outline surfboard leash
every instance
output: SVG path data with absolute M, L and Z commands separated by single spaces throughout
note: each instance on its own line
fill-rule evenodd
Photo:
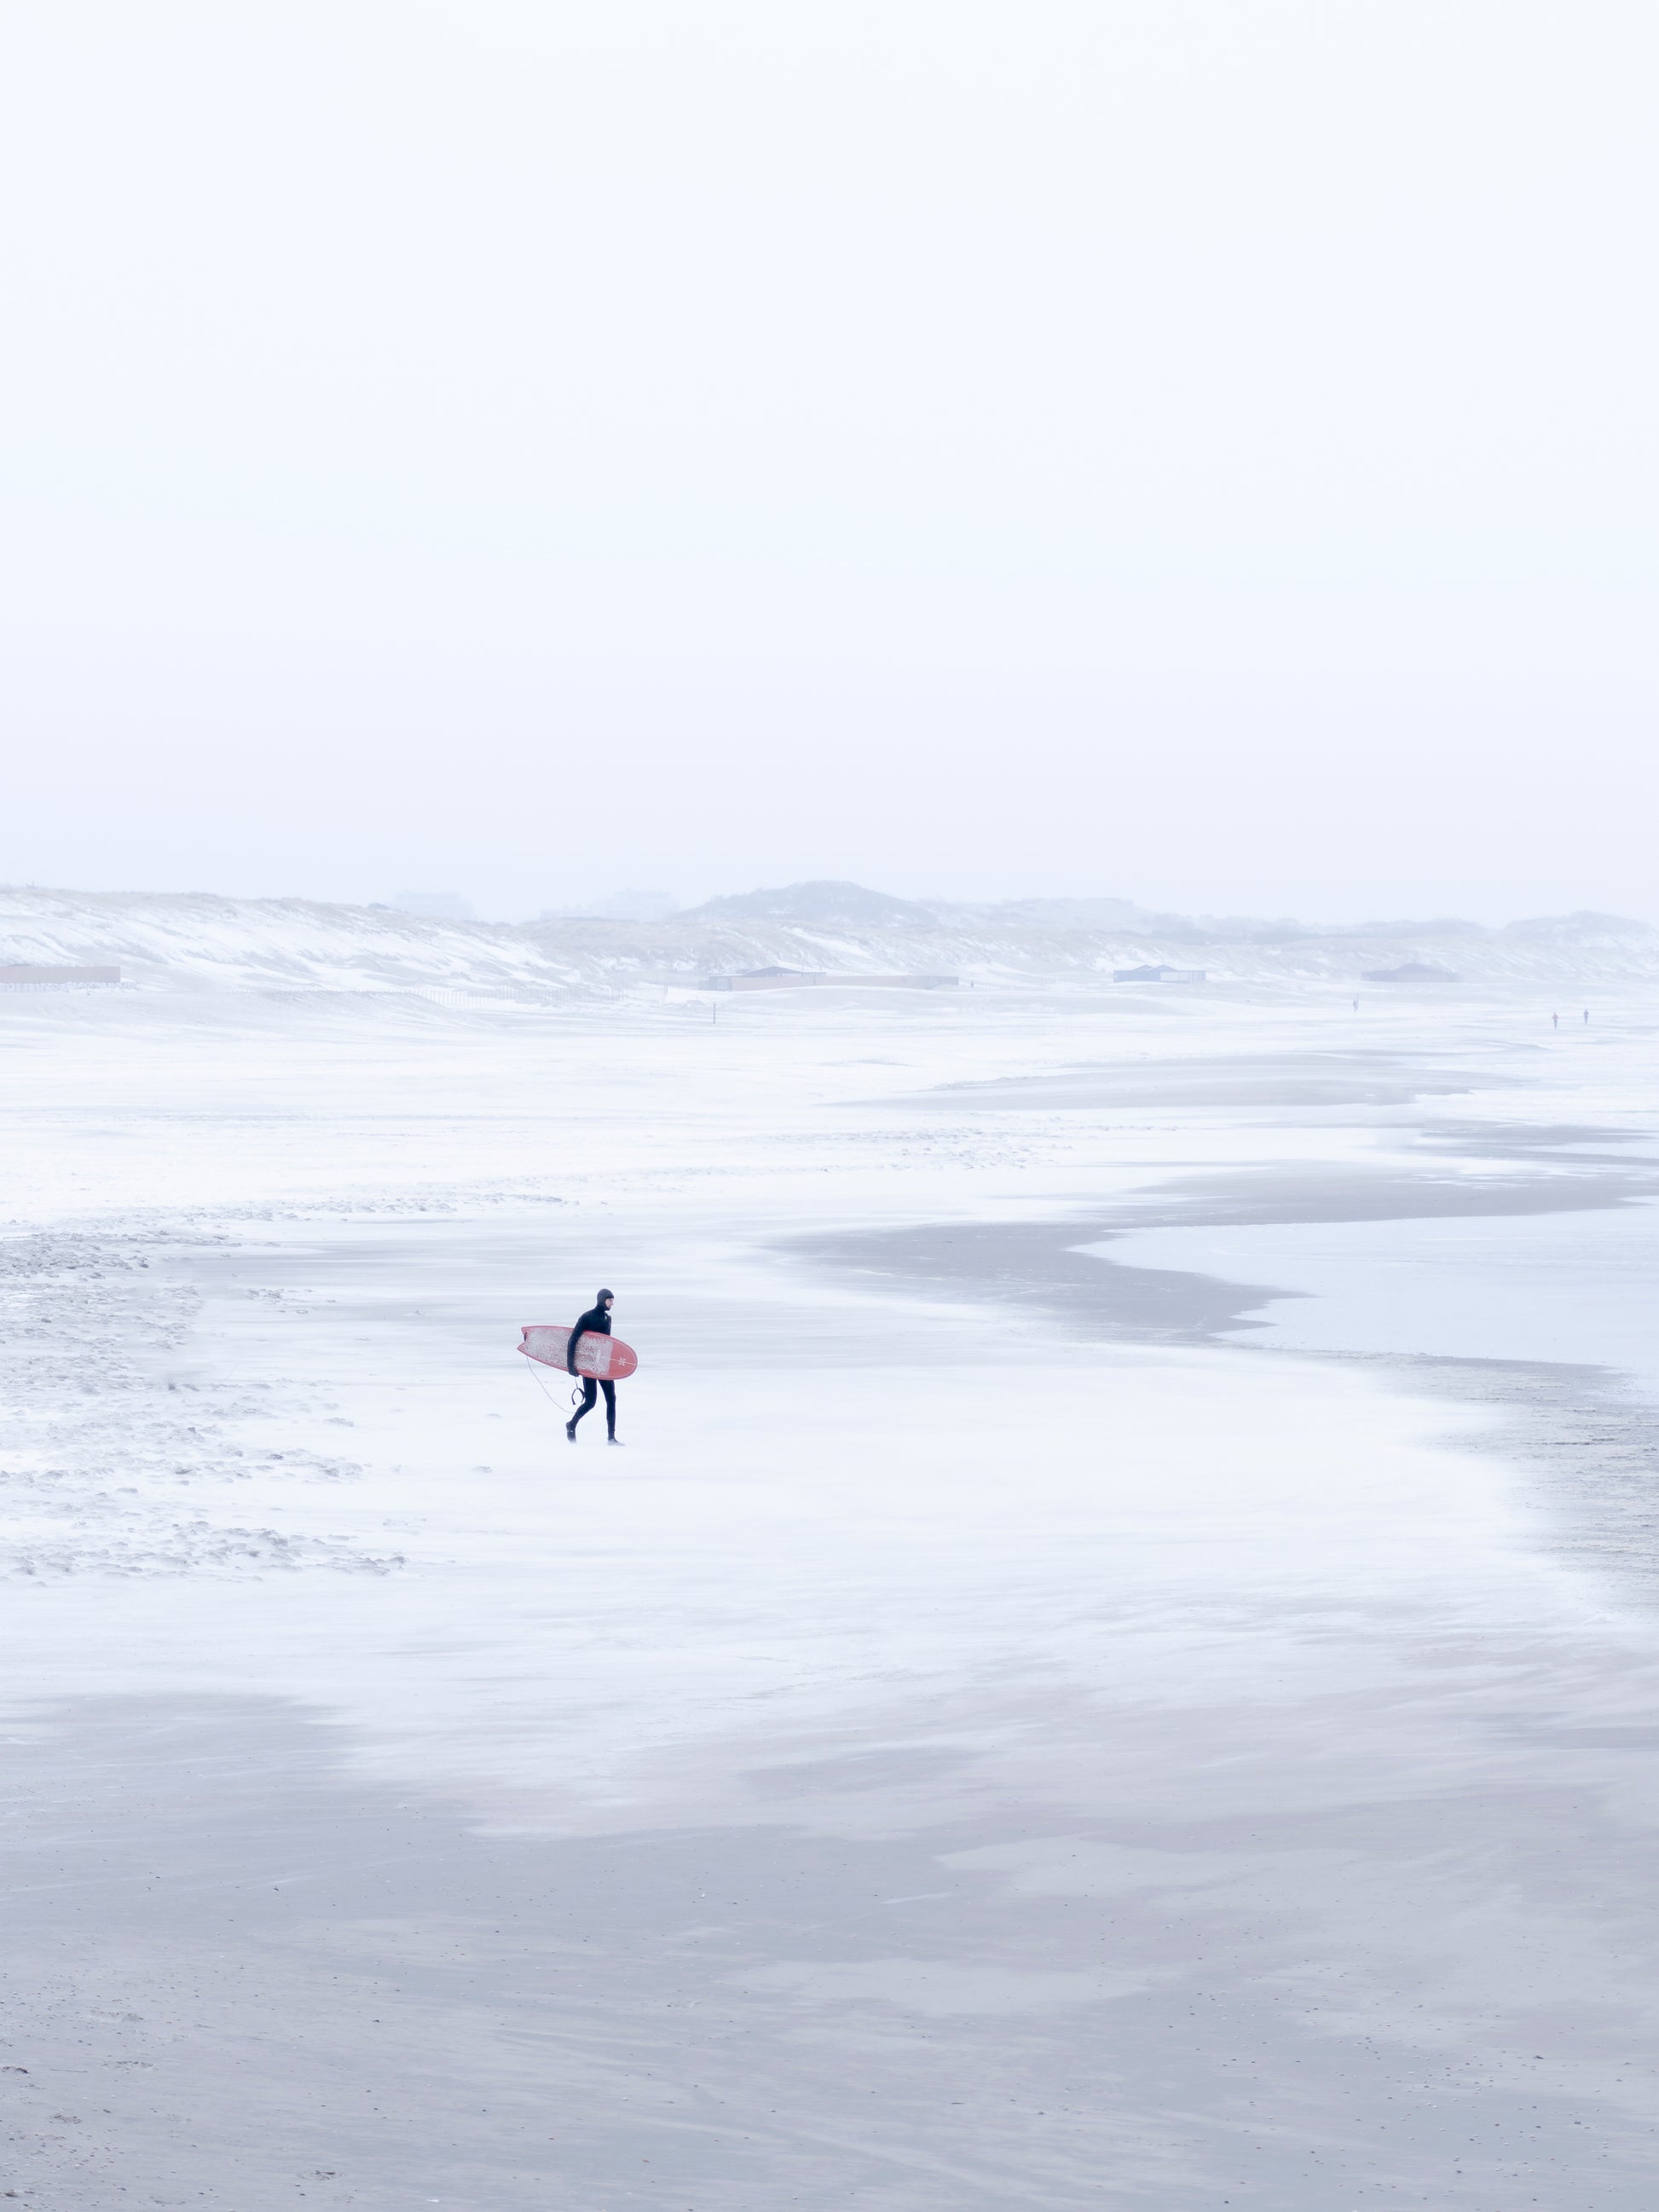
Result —
M 529 1359 L 526 1364 L 535 1382 L 548 1402 L 554 1404 L 556 1410 L 557 1401 L 539 1370 L 539 1363 Z M 578 1384 L 571 1392 L 569 1403 L 574 1407 L 582 1403 L 582 1391 Z

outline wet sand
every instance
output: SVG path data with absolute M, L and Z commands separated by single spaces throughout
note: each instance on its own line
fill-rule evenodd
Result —
M 1477 1182 L 1358 1172 L 1349 1167 L 1182 1176 L 1112 1206 L 1053 1221 L 908 1224 L 780 1239 L 776 1249 L 793 1258 L 915 1292 L 966 1297 L 1042 1310 L 1067 1331 L 1093 1332 L 1120 1341 L 1202 1342 L 1258 1325 L 1252 1317 L 1267 1302 L 1304 1295 L 1294 1289 L 1227 1280 L 1200 1272 L 1125 1265 L 1109 1255 L 1113 1242 L 1149 1229 L 1486 1218 L 1625 1207 L 1659 1192 L 1659 1175 L 1584 1154 L 1558 1178 L 1492 1176 Z
M 1288 1109 L 1396 1106 L 1508 1085 L 1516 1079 L 1489 1071 L 1439 1066 L 1445 1054 L 1414 1055 L 1400 1050 L 1375 1049 L 1363 1052 L 1316 1051 L 1291 1054 L 1257 1052 L 1207 1058 L 1199 1054 L 1139 1063 L 1130 1058 L 1059 1068 L 1045 1074 L 952 1083 L 932 1095 L 941 1109 L 1017 1111 L 1152 1107 L 1248 1115 Z
M 1432 1157 L 1417 1176 L 1320 1168 L 1175 1177 L 1112 1208 L 1053 1222 L 910 1224 L 793 1239 L 781 1248 L 799 1261 L 921 1296 L 960 1297 L 1042 1316 L 1060 1333 L 1119 1342 L 1273 1344 L 1267 1310 L 1315 1295 L 1292 1285 L 1232 1280 L 1207 1272 L 1125 1263 L 1114 1252 L 1144 1231 L 1518 1218 L 1645 1207 L 1659 1193 L 1659 1178 L 1645 1163 L 1616 1157 L 1642 1135 L 1594 1124 L 1494 1126 L 1427 1122 L 1431 1152 L 1497 1162 L 1547 1162 L 1552 1176 L 1490 1174 L 1477 1182 L 1437 1180 Z M 1301 1357 L 1335 1358 L 1389 1376 L 1396 1387 L 1437 1400 L 1487 1409 L 1497 1420 L 1465 1448 L 1494 1451 L 1523 1475 L 1522 1492 L 1540 1521 L 1540 1542 L 1590 1571 L 1624 1602 L 1659 1603 L 1659 1413 L 1650 1389 L 1635 1390 L 1615 1370 L 1569 1360 L 1390 1353 L 1369 1348 L 1361 1339 L 1348 1351 L 1297 1348 Z
M 1114 1718 L 1100 1739 L 1121 1798 L 1033 1828 L 1042 1797 L 894 1826 L 895 1808 L 986 1761 L 960 1715 L 912 1713 L 908 1736 L 878 1749 L 757 1768 L 750 1778 L 773 1822 L 556 1840 L 483 1836 L 454 1809 L 347 1771 L 337 1730 L 276 1701 L 110 1699 L 51 1716 L 58 1730 L 12 1751 L 7 1950 L 5 2131 L 22 2201 L 59 2212 L 114 2204 L 523 2207 L 837 2208 L 1250 2204 L 1321 2212 L 1337 2203 L 1632 2212 L 1649 2203 L 1657 2128 L 1645 2087 L 1644 1945 L 1626 1953 L 1646 1889 L 1645 1822 L 1608 1823 L 1591 1801 L 1613 1776 L 1646 1771 L 1659 1730 L 1636 1719 L 1526 1721 L 1489 1686 L 1522 1652 L 1466 1651 L 1455 1777 L 1364 1707 L 1346 1711 L 1340 1763 L 1304 1738 L 1292 1765 L 1223 1713 Z M 826 1828 L 831 1802 L 874 1831 Z

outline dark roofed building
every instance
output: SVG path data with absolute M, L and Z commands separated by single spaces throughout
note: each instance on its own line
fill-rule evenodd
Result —
M 0 989 L 41 989 L 103 988 L 119 986 L 122 973 L 118 965 L 61 965 L 13 964 L 0 966 Z
M 732 975 L 708 976 L 701 988 L 725 991 L 839 985 L 848 987 L 888 987 L 924 988 L 957 988 L 958 980 L 954 974 L 872 974 L 852 972 L 799 971 L 777 965 Z

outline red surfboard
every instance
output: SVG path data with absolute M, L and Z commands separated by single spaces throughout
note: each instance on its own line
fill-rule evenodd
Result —
M 584 1334 L 577 1348 L 575 1365 L 579 1375 L 614 1381 L 628 1377 L 636 1370 L 638 1361 L 635 1351 L 619 1338 L 591 1332 Z M 556 1325 L 533 1324 L 522 1326 L 519 1352 L 538 1362 L 566 1371 L 570 1328 Z

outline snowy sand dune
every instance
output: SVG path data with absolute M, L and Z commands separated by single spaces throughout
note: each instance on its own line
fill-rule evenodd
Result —
M 1598 1478 L 1594 1454 L 1540 1439 L 1575 1376 L 1641 1423 L 1654 1386 L 1629 1311 L 1645 1285 L 1654 1033 L 1639 1007 L 1566 1038 L 1515 998 L 1339 1018 L 1328 1002 L 1081 1004 L 1011 988 L 948 1001 L 752 1000 L 712 1025 L 666 1000 L 482 1012 L 228 994 L 6 1006 L 9 1175 L 0 1279 L 11 1379 L 3 1451 L 9 1953 L 0 2079 L 10 2172 L 43 2212 L 129 2203 L 489 2209 L 1133 2207 L 1631 2209 L 1650 2203 L 1659 2027 L 1651 1918 L 1656 1639 L 1637 1521 L 1598 1549 L 1572 1541 Z M 642 1369 L 622 1393 L 623 1450 L 562 1437 L 562 1410 L 513 1350 L 521 1322 L 569 1319 L 605 1280 Z M 1572 1326 L 1547 1318 L 1565 1268 Z
M 759 914 L 753 901 L 726 901 L 650 924 L 581 916 L 516 926 L 436 919 L 376 905 L 349 907 L 300 899 L 232 899 L 205 894 L 97 894 L 0 885 L 0 963 L 119 963 L 128 988 L 173 996 L 263 988 L 280 993 L 439 994 L 446 998 L 516 998 L 543 1006 L 588 1003 L 650 983 L 689 988 L 705 977 L 775 967 L 848 979 L 923 971 L 1066 992 L 1102 987 L 1117 972 L 1165 963 L 1182 971 L 1201 969 L 1214 987 L 1323 988 L 1431 1006 L 1448 999 L 1444 977 L 1494 992 L 1600 990 L 1659 978 L 1659 932 L 1644 922 L 1588 912 L 1483 929 L 1473 924 L 1377 926 L 1324 933 L 1293 925 L 1204 923 L 1167 915 L 1116 928 L 1023 907 L 912 906 L 902 920 L 880 912 L 900 903 L 862 895 L 867 910 L 809 920 Z M 1402 967 L 1427 969 L 1428 980 L 1376 988 L 1367 975 Z

